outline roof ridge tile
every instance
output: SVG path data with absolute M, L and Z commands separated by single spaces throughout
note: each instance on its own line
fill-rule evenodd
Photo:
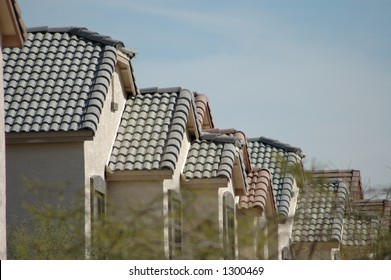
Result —
M 302 152 L 301 148 L 293 146 L 290 145 L 279 141 L 274 139 L 261 136 L 262 137 L 256 137 L 248 138 L 248 141 L 251 142 L 261 142 L 265 144 L 268 144 L 277 148 L 280 148 L 285 150 L 289 152 L 293 152 L 299 155 L 299 156 L 304 157 L 304 155 Z
M 163 88 L 157 87 L 153 87 L 143 88 L 139 89 L 139 93 L 141 94 L 164 93 L 178 93 L 182 91 L 182 87 L 178 86 L 176 87 L 161 87 Z
M 117 49 L 125 47 L 124 43 L 122 41 L 113 39 L 109 36 L 100 34 L 96 32 L 90 30 L 85 27 L 66 26 L 62 27 L 55 27 L 41 26 L 36 27 L 32 27 L 26 29 L 28 33 L 68 33 L 96 42 L 115 47 Z

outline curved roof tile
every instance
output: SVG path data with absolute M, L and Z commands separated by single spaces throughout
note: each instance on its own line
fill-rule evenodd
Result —
M 295 147 L 279 142 L 279 141 L 263 137 L 256 138 L 250 138 L 248 141 L 250 155 L 252 162 L 256 167 L 263 168 L 267 168 L 270 172 L 272 176 L 274 192 L 277 208 L 281 221 L 284 221 L 288 216 L 294 180 L 294 176 L 287 166 L 292 166 L 299 163 L 303 155 L 300 148 Z
M 341 242 L 343 233 L 343 225 L 345 213 L 345 208 L 349 199 L 349 192 L 347 186 L 340 180 L 327 180 L 325 181 L 316 181 L 302 189 L 299 193 L 292 233 L 292 242 L 299 242 L 321 241 L 325 242 L 334 241 Z M 309 228 L 313 228 L 313 231 L 308 231 Z
M 232 139 L 226 139 L 226 142 L 197 139 L 191 143 L 184 170 L 184 176 L 188 179 L 197 179 L 224 178 L 231 179 L 235 158 L 235 146 L 232 142 Z
M 264 211 L 266 211 L 267 201 L 271 197 L 273 197 L 271 202 L 275 212 L 275 201 L 273 194 L 272 178 L 269 170 L 265 169 L 258 168 L 254 168 L 254 170 L 248 174 L 247 178 L 247 182 L 249 186 L 249 189 L 246 195 L 240 196 L 238 205 L 240 210 L 245 214 L 250 215 L 256 215 L 261 216 Z
M 117 59 L 116 47 L 124 46 L 120 41 L 108 41 L 108 37 L 90 31 L 84 28 L 55 28 L 42 27 L 29 29 L 27 41 L 21 49 L 13 48 L 4 49 L 5 118 L 5 129 L 6 133 L 15 132 L 72 131 L 87 129 L 96 131 L 100 116 Z M 28 111 L 29 115 L 24 114 Z
M 149 170 L 166 169 L 175 170 L 183 138 L 186 131 L 186 125 L 191 106 L 192 98 L 191 92 L 178 88 L 154 88 L 140 89 L 140 94 L 129 98 L 126 103 L 113 147 L 108 166 L 112 171 L 135 170 Z

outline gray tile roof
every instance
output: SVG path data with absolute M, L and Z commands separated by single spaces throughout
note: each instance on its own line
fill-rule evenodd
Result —
M 327 182 L 321 182 L 310 184 L 300 190 L 296 207 L 292 232 L 292 242 L 312 242 L 321 241 L 326 242 L 333 241 L 342 242 L 342 236 L 343 220 L 345 213 L 345 207 L 349 199 L 349 191 L 347 186 L 340 180 Z
M 126 103 L 108 165 L 111 171 L 138 170 L 148 170 L 169 169 L 174 170 L 177 162 L 189 115 L 193 100 L 193 94 L 189 91 L 178 88 L 155 88 L 141 89 L 139 95 L 129 97 Z
M 248 139 L 251 160 L 254 165 L 261 168 L 266 168 L 270 170 L 273 179 L 274 195 L 276 199 L 278 213 L 282 221 L 288 216 L 292 194 L 292 190 L 294 181 L 294 175 L 286 168 L 286 165 L 294 165 L 301 162 L 300 161 L 303 155 L 301 149 L 299 148 L 288 145 L 275 140 L 263 137 L 253 138 Z
M 19 132 L 75 131 L 86 129 L 96 131 L 101 112 L 117 59 L 117 53 L 116 49 L 124 46 L 122 42 L 98 34 L 83 28 L 54 28 L 41 27 L 28 30 L 28 38 L 22 48 L 4 48 L 5 116 L 5 129 L 6 133 Z
M 345 217 L 344 222 L 343 231 L 342 246 L 367 246 L 372 244 L 377 241 L 381 227 L 381 221 L 379 217 L 374 216 L 368 217 L 352 216 Z
M 187 179 L 205 179 L 222 177 L 224 178 L 231 179 L 232 175 L 236 151 L 235 144 L 236 138 L 224 136 L 214 137 L 214 140 L 207 140 L 197 139 L 192 142 L 188 154 L 184 170 L 184 174 Z

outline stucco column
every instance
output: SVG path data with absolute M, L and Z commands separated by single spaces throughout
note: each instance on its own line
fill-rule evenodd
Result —
M 4 113 L 4 96 L 3 73 L 3 69 L 2 64 L 3 60 L 2 47 L 2 36 L 0 33 L 0 96 L 0 259 L 6 259 L 7 255 L 6 236 L 6 203 L 5 166 L 5 136 Z

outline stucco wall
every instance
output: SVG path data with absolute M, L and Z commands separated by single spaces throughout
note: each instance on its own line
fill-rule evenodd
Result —
M 6 189 L 5 182 L 5 139 L 4 130 L 5 132 L 4 125 L 4 97 L 3 72 L 2 61 L 3 63 L 2 46 L 2 35 L 0 32 L 0 259 L 6 259 L 6 204 L 5 187 Z
M 205 189 L 182 189 L 183 213 L 183 255 L 185 259 L 220 259 L 219 223 L 219 198 L 218 189 L 215 188 Z
M 116 228 L 116 223 L 128 225 L 133 228 L 139 228 L 138 232 L 132 232 L 132 229 L 126 231 L 125 234 L 134 234 L 134 236 L 124 237 L 124 240 L 131 237 L 131 244 L 127 245 L 136 249 L 138 253 L 127 258 L 146 259 L 164 259 L 164 234 L 163 195 L 162 181 L 109 181 L 107 189 L 108 202 L 107 209 L 107 216 L 113 223 Z M 145 252 L 139 251 L 140 247 L 144 246 L 145 239 L 148 239 L 148 246 L 155 246 L 149 248 L 148 253 L 146 248 Z M 150 250 L 154 251 L 152 256 Z
M 83 210 L 82 206 L 84 186 L 84 167 L 83 144 L 75 142 L 73 143 L 52 143 L 18 144 L 9 144 L 6 146 L 7 160 L 7 188 L 6 193 L 8 202 L 6 207 L 7 211 L 7 230 L 11 230 L 16 225 L 29 219 L 31 212 L 25 209 L 25 204 L 34 204 L 34 206 L 43 206 L 47 203 L 64 208 L 70 206 L 75 207 L 75 203 L 80 203 L 80 211 Z
M 305 242 L 301 243 L 295 243 L 293 244 L 294 252 L 294 256 L 296 260 L 329 260 L 333 259 L 331 254 L 333 248 L 338 248 L 338 246 L 337 242 L 309 242 L 303 243 Z
M 51 236 L 66 233 L 60 231 L 67 227 L 66 236 L 72 237 L 72 242 L 77 242 L 78 246 L 70 253 L 76 258 L 83 258 L 84 253 L 76 248 L 81 248 L 85 238 L 80 230 L 85 226 L 82 218 L 84 214 L 84 174 L 83 143 L 73 143 L 16 144 L 7 144 L 7 191 L 7 229 L 8 257 L 16 257 L 14 248 L 17 241 L 13 233 L 16 228 L 20 228 L 36 232 L 31 238 L 43 238 L 36 231 L 40 230 L 44 235 Z M 77 246 L 73 243 L 63 244 L 58 246 Z M 37 210 L 25 209 L 28 205 L 32 206 Z M 61 226 L 54 228 L 54 221 L 58 222 Z M 48 215 L 54 215 L 56 220 L 51 219 Z M 58 252 L 59 256 L 66 252 Z M 57 252 L 52 252 L 54 258 Z
M 189 136 L 185 133 L 182 144 L 179 154 L 178 161 L 176 165 L 176 168 L 173 173 L 172 179 L 167 179 L 163 181 L 163 191 L 164 195 L 163 206 L 163 211 L 164 217 L 168 217 L 168 190 L 174 190 L 179 193 L 181 193 L 181 189 L 180 185 L 181 177 L 186 161 L 188 152 L 190 147 Z M 165 239 L 164 250 L 165 256 L 168 260 L 169 256 L 169 230 L 168 219 L 164 219 L 164 241 Z
M 90 209 L 91 211 L 90 198 L 90 177 L 97 175 L 105 179 L 105 167 L 109 159 L 113 143 L 115 139 L 117 130 L 126 101 L 126 95 L 117 72 L 115 72 L 113 76 L 113 81 L 109 87 L 108 94 L 103 107 L 98 128 L 93 139 L 94 140 L 84 142 L 85 164 L 85 187 L 86 199 L 85 204 L 86 212 L 85 229 L 87 240 L 90 238 L 91 230 L 91 216 Z M 118 104 L 118 109 L 114 111 L 111 107 L 112 100 Z
M 284 224 L 279 224 L 278 227 L 278 259 L 282 260 L 282 249 L 285 247 L 289 247 L 290 245 L 290 241 L 292 233 L 293 224 L 295 211 L 299 192 L 299 187 L 298 189 L 296 181 L 295 179 L 292 189 L 292 196 L 289 211 L 288 217 Z

